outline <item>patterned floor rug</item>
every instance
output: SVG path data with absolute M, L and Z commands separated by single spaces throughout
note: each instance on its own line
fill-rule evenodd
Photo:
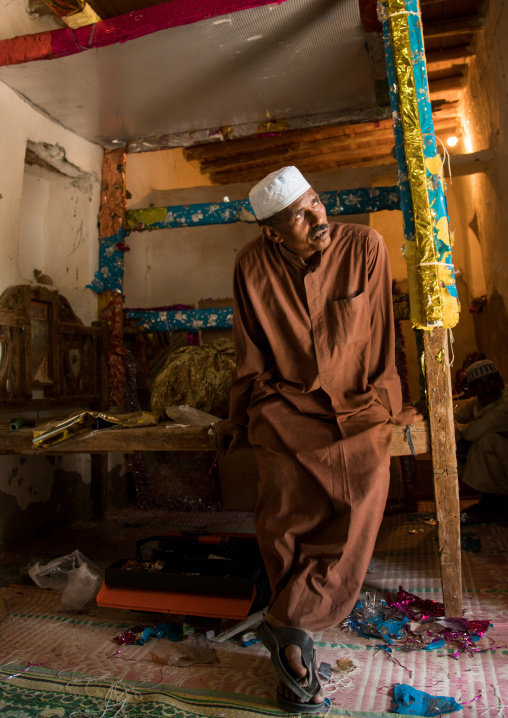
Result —
M 35 667 L 29 673 L 15 675 L 1 669 L 2 691 L 0 698 L 0 714 L 4 718 L 84 718 L 123 716 L 127 718 L 162 718 L 192 718 L 199 716 L 220 716 L 224 718 L 237 718 L 256 714 L 280 716 L 280 711 L 273 709 L 263 701 L 227 694 L 216 693 L 204 695 L 202 691 L 180 691 L 131 681 L 113 682 L 62 672 L 57 674 Z
M 2 588 L 6 614 L 0 625 L 0 715 L 4 718 L 109 718 L 113 716 L 190 716 L 218 716 L 281 715 L 274 702 L 277 681 L 267 652 L 259 643 L 243 647 L 238 636 L 223 643 L 212 643 L 204 653 L 195 647 L 191 638 L 175 644 L 167 639 L 154 639 L 143 645 L 117 646 L 112 637 L 135 625 L 154 625 L 161 620 L 161 615 L 95 607 L 76 614 L 63 611 L 59 605 L 59 594 L 22 585 L 12 585 Z M 331 716 L 377 716 L 389 713 L 394 684 L 406 684 L 433 695 L 453 697 L 464 706 L 462 715 L 473 718 L 508 718 L 508 527 L 483 524 L 463 531 L 464 616 L 469 619 L 489 619 L 493 626 L 478 644 L 482 651 L 454 656 L 455 649 L 448 645 L 433 651 L 406 651 L 394 646 L 391 654 L 378 648 L 380 640 L 364 638 L 336 627 L 315 636 L 319 662 L 326 662 L 336 669 L 326 691 L 332 703 L 326 712 Z M 437 529 L 428 513 L 386 517 L 365 582 L 365 590 L 379 598 L 402 587 L 417 596 L 441 600 L 438 554 Z

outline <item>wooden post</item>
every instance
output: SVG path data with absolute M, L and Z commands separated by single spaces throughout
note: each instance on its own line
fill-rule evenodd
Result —
M 460 511 L 452 398 L 452 391 L 446 330 L 441 327 L 424 333 L 424 355 L 431 438 L 434 490 L 438 525 L 439 553 L 445 616 L 450 617 L 462 617 L 462 607 L 461 548 L 460 541 Z
M 445 612 L 447 616 L 458 617 L 462 615 L 461 594 L 460 512 L 451 386 L 446 330 L 458 322 L 459 304 L 452 263 L 452 246 L 442 173 L 442 162 L 437 149 L 429 92 L 418 0 L 380 0 L 380 15 L 383 26 L 391 108 L 394 121 L 395 147 L 399 171 L 399 184 L 405 231 L 404 254 L 408 267 L 411 320 L 414 326 L 424 330 L 424 356 L 430 423 L 435 496 L 439 536 L 440 565 Z

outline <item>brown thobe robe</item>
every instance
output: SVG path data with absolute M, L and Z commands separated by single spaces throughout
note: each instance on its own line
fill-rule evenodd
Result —
M 389 481 L 390 415 L 401 411 L 401 387 L 394 360 L 394 329 L 389 261 L 383 239 L 371 228 L 359 225 L 330 223 L 330 247 L 314 255 L 307 264 L 288 249 L 261 236 L 247 244 L 236 257 L 234 279 L 234 335 L 237 363 L 230 400 L 230 420 L 248 427 L 249 439 L 257 454 L 260 479 L 255 517 L 256 532 L 272 588 L 271 613 L 286 624 L 317 631 L 339 623 L 352 609 L 370 561 L 386 501 Z

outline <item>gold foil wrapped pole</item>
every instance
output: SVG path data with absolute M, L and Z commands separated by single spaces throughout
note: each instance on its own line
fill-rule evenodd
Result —
M 416 0 L 386 0 L 379 5 L 379 13 L 383 26 L 391 103 L 395 134 L 400 187 L 405 230 L 404 254 L 408 267 L 409 288 L 411 303 L 411 321 L 416 328 L 426 329 L 441 326 L 450 328 L 456 325 L 460 311 L 452 261 L 452 251 L 441 159 L 437 151 L 429 95 L 419 9 Z

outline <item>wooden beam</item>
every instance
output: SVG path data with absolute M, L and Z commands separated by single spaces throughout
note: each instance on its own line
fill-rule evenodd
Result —
M 427 69 L 431 71 L 440 69 L 444 66 L 464 65 L 469 58 L 474 56 L 474 52 L 466 46 L 460 46 L 462 47 L 450 48 L 426 53 L 426 59 Z
M 466 81 L 464 75 L 459 75 L 454 77 L 431 80 L 429 78 L 429 93 L 431 101 L 441 100 L 452 101 L 458 100 L 465 87 Z
M 483 150 L 475 153 L 451 155 L 451 163 L 452 177 L 469 175 L 488 171 L 493 155 L 491 150 Z M 445 174 L 448 174 L 446 163 L 445 165 Z
M 371 122 L 344 125 L 340 126 L 330 126 L 303 130 L 285 131 L 274 137 L 255 137 L 224 141 L 219 143 L 199 145 L 187 148 L 184 152 L 187 159 L 196 160 L 221 158 L 228 155 L 235 156 L 239 154 L 257 154 L 266 148 L 283 147 L 290 143 L 302 143 L 319 139 L 328 139 L 374 132 L 380 130 L 392 128 L 392 119 L 386 119 L 375 123 Z
M 442 20 L 436 21 L 427 21 L 422 23 L 424 39 L 439 38 L 475 33 L 482 29 L 484 22 L 484 16 L 481 12 L 470 15 Z
M 452 399 L 452 390 L 448 351 L 447 331 L 441 327 L 424 333 L 424 351 L 431 440 L 435 500 L 437 516 L 440 554 L 440 564 L 445 612 L 446 617 L 462 617 L 462 587 L 460 531 L 460 510 L 457 465 L 455 451 L 455 436 Z
M 354 143 L 364 141 L 378 143 L 380 139 L 393 138 L 393 127 L 391 119 L 377 123 L 365 123 L 340 127 L 330 127 L 307 131 L 288 132 L 276 137 L 258 139 L 253 138 L 223 142 L 212 145 L 201 145 L 186 149 L 185 154 L 187 159 L 199 161 L 203 172 L 212 171 L 216 168 L 222 170 L 233 169 L 240 164 L 245 169 L 245 164 L 251 162 L 255 166 L 267 163 L 271 157 L 279 157 L 284 160 L 284 155 L 301 151 L 303 157 L 308 149 L 310 155 L 335 147 L 339 148 L 347 145 L 358 146 Z M 456 103 L 449 103 L 435 113 L 435 127 L 443 131 L 451 129 L 459 110 Z M 451 87 L 447 82 L 446 88 Z
M 156 426 L 120 429 L 102 429 L 61 442 L 48 449 L 34 449 L 32 445 L 33 430 L 25 427 L 13 432 L 9 431 L 8 424 L 0 424 L 0 454 L 54 455 L 84 453 L 102 454 L 115 452 L 130 453 L 137 451 L 203 451 L 212 449 L 211 438 L 207 433 L 208 427 L 171 428 L 172 421 L 166 420 Z M 414 447 L 417 454 L 427 454 L 430 450 L 430 439 L 428 422 L 424 421 L 411 427 L 411 431 Z M 391 456 L 411 455 L 410 447 L 405 438 L 405 427 L 393 426 L 391 450 Z
M 272 158 L 267 162 L 242 165 L 238 163 L 236 168 L 233 164 L 230 168 L 216 171 L 213 164 L 208 167 L 206 171 L 212 181 L 217 184 L 232 184 L 230 183 L 257 181 L 263 178 L 266 174 L 279 168 L 284 163 L 295 162 L 303 173 L 316 172 L 337 169 L 341 167 L 374 164 L 383 164 L 391 161 L 394 142 L 377 145 L 368 142 L 364 146 L 346 150 L 340 150 L 328 153 L 315 150 L 304 155 L 298 156 L 293 154 L 289 151 Z M 454 123 L 449 122 L 442 126 L 435 128 L 437 132 L 444 134 L 455 134 L 458 130 L 458 120 Z
M 211 160 L 206 159 L 201 162 L 200 167 L 201 172 L 205 173 L 209 171 L 218 172 L 234 169 L 264 166 L 268 163 L 280 164 L 284 159 L 289 157 L 295 161 L 302 158 L 313 157 L 317 154 L 329 155 L 336 152 L 353 150 L 368 147 L 370 143 L 375 142 L 377 146 L 384 145 L 391 147 L 394 141 L 393 128 L 387 128 L 371 134 L 352 135 L 299 143 L 291 142 L 283 146 L 271 147 L 254 153 L 231 155 L 223 158 Z
M 452 177 L 464 176 L 487 171 L 492 157 L 490 150 L 484 150 L 476 153 L 466 154 L 451 154 L 451 161 Z M 357 168 L 355 178 L 360 186 L 366 187 L 371 185 L 374 177 L 387 172 L 393 172 L 395 176 L 397 166 L 395 158 L 390 156 L 367 160 L 354 162 L 352 166 Z M 449 176 L 447 163 L 445 166 L 445 176 Z
M 216 175 L 218 179 L 224 173 L 233 173 L 261 168 L 265 169 L 271 166 L 279 166 L 285 162 L 291 161 L 300 165 L 307 160 L 315 160 L 318 156 L 324 163 L 339 161 L 343 164 L 358 159 L 377 157 L 381 155 L 390 155 L 394 143 L 393 126 L 385 129 L 377 129 L 372 132 L 298 144 L 294 143 L 265 149 L 257 153 L 250 152 L 246 154 L 240 153 L 233 155 L 228 151 L 226 156 L 222 158 L 216 157 L 210 160 L 202 159 L 200 165 L 201 172 Z M 444 133 L 453 133 L 457 131 L 458 118 L 444 118 L 435 122 L 435 130 Z
M 459 91 L 463 90 L 466 84 L 466 80 L 462 73 L 454 76 L 440 79 L 432 80 L 429 81 L 429 92 L 431 97 L 442 92 Z
M 458 99 L 453 101 L 446 101 L 438 103 L 434 103 L 432 108 L 432 112 L 434 123 L 442 119 L 449 117 L 453 117 L 455 118 L 460 117 L 460 112 L 459 103 Z
M 212 225 L 224 225 L 243 221 L 255 223 L 255 219 L 249 199 L 232 201 L 203 203 L 131 210 L 127 212 L 124 223 L 132 231 L 149 231 L 162 229 Z M 223 308 L 215 308 L 179 311 L 137 310 L 125 310 L 125 318 L 134 326 L 139 327 L 140 331 L 160 331 L 164 332 L 178 330 L 196 331 L 207 328 L 231 328 L 233 307 Z M 328 215 L 332 216 L 373 212 L 399 209 L 400 203 L 399 189 L 397 185 L 355 188 L 338 191 L 319 192 Z M 265 168 L 252 168 L 250 173 L 265 172 Z
M 391 153 L 393 143 L 377 146 L 369 146 L 364 148 L 319 155 L 315 153 L 298 161 L 299 168 L 302 172 L 321 171 L 328 169 L 334 169 L 338 167 L 353 163 L 358 160 L 367 159 L 380 156 L 385 157 Z M 280 168 L 282 160 L 287 162 L 287 155 L 284 160 L 280 159 L 257 167 L 251 167 L 235 171 L 229 170 L 218 172 L 211 171 L 209 175 L 213 182 L 219 184 L 225 184 L 241 182 L 248 182 L 256 178 L 260 179 L 269 173 Z

